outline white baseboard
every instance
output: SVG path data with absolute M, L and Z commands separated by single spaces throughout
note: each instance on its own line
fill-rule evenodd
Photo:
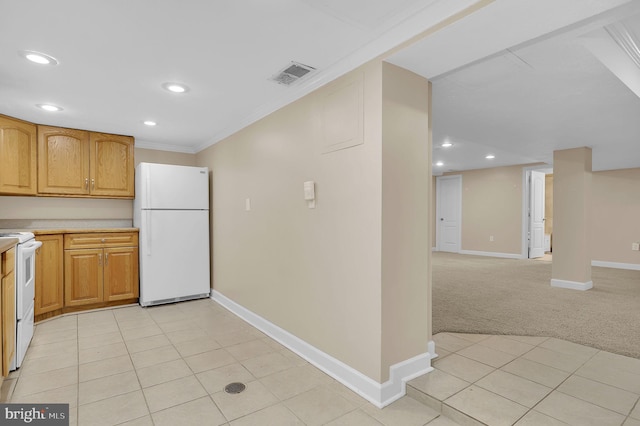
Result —
M 438 357 L 438 355 L 436 352 L 436 350 L 435 341 L 431 340 L 428 342 L 427 349 L 428 347 L 428 352 L 431 356 L 431 359 L 434 359 Z
M 280 343 L 361 396 L 376 406 L 382 408 L 405 395 L 407 381 L 433 370 L 431 363 L 432 355 L 428 352 L 421 354 L 390 367 L 390 379 L 383 383 L 379 383 L 337 359 L 302 340 L 260 316 L 243 307 L 215 290 L 211 294 L 211 298 L 225 308 Z M 435 345 L 428 345 L 428 350 L 433 346 L 435 351 Z
M 485 256 L 502 258 L 517 259 L 521 259 L 523 258 L 521 254 L 505 253 L 492 252 L 478 251 L 464 250 L 460 250 L 460 254 L 470 255 Z
M 557 279 L 551 279 L 551 286 L 561 288 L 579 290 L 588 290 L 593 288 L 593 282 L 591 281 L 583 283 L 581 282 L 570 281 Z
M 603 261 L 592 260 L 592 266 L 604 267 L 611 268 L 619 269 L 634 270 L 640 270 L 640 264 L 635 264 L 623 263 Z

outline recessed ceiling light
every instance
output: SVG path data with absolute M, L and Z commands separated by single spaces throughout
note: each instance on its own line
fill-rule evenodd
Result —
M 440 167 L 444 165 L 445 164 L 441 161 L 437 161 L 439 162 L 436 162 L 436 166 Z
M 174 93 L 184 93 L 188 91 L 189 91 L 189 89 L 186 85 L 178 83 L 173 83 L 169 82 L 163 84 L 162 87 L 166 90 L 170 91 Z
M 147 120 L 142 123 L 148 126 L 155 126 L 158 124 L 154 121 L 148 120 Z
M 43 65 L 56 65 L 60 62 L 52 56 L 38 52 L 25 50 L 27 51 L 18 52 L 28 60 L 35 63 Z
M 495 155 L 491 154 L 488 155 L 484 158 L 489 159 L 494 159 L 495 157 Z
M 451 142 L 443 142 L 441 146 L 445 148 L 450 147 L 453 145 Z
M 63 109 L 61 107 L 49 104 L 37 104 L 36 106 L 46 111 L 53 112 L 62 111 Z

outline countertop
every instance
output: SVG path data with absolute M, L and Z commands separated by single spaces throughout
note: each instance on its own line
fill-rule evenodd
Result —
M 104 233 L 127 232 L 138 232 L 140 229 L 131 227 L 125 228 L 70 228 L 62 228 L 40 229 L 29 229 L 28 232 L 32 232 L 36 235 L 55 234 L 80 233 Z
M 2 253 L 12 248 L 17 244 L 19 240 L 17 238 L 9 237 L 0 237 L 0 253 Z

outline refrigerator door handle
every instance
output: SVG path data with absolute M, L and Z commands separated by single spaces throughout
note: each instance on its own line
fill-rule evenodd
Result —
M 142 207 L 151 208 L 152 205 L 151 200 L 151 187 L 150 172 L 150 168 L 148 167 L 144 169 L 146 175 L 145 178 L 146 186 L 145 184 L 146 196 L 146 201 L 147 205 Z
M 145 210 L 146 220 L 146 233 L 145 231 L 146 236 L 145 240 L 146 248 L 145 252 L 147 256 L 151 256 L 151 237 L 152 231 L 151 233 L 152 228 L 151 223 L 151 211 L 149 210 Z

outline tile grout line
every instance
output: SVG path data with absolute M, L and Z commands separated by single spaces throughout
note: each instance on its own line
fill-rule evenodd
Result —
M 119 331 L 130 361 L 133 368 L 134 373 L 140 387 L 140 391 L 144 399 L 150 421 L 151 420 L 152 425 L 155 425 L 146 396 L 143 390 L 142 384 L 140 381 L 137 369 L 134 363 L 130 352 L 125 340 L 120 323 L 114 313 L 114 318 L 116 322 Z M 132 419 L 121 422 L 121 424 L 130 421 L 136 419 Z M 142 416 L 138 418 L 145 417 Z
M 207 396 L 212 402 L 216 408 L 224 418 L 226 420 L 226 424 L 230 424 L 230 420 L 226 416 L 213 398 L 213 396 L 209 393 L 197 374 L 185 359 L 175 346 L 172 340 L 167 336 L 167 338 L 171 343 L 180 356 L 192 373 L 194 377 L 199 384 L 205 391 L 207 394 Z M 221 347 L 219 348 L 224 349 L 219 343 L 216 339 L 212 339 Z M 166 336 L 166 333 L 159 324 L 158 325 Z M 235 359 L 232 354 L 228 354 L 234 359 Z M 202 329 L 205 331 L 206 335 L 206 330 Z
M 560 385 L 561 386 L 568 380 L 575 375 L 577 371 L 581 368 L 588 362 L 595 357 L 599 353 L 603 351 L 598 350 L 586 360 L 577 368 L 571 373 L 546 395 L 532 407 L 529 411 L 533 410 L 549 397 L 553 392 L 558 392 L 571 397 L 604 409 L 609 411 L 614 412 L 614 411 L 582 399 L 572 395 L 567 394 L 559 390 Z M 563 421 L 552 416 L 548 414 L 541 412 L 541 413 L 564 423 Z M 585 346 L 584 344 L 580 346 Z
M 640 420 L 640 419 L 636 419 L 632 417 L 631 416 L 631 415 L 634 411 L 636 408 L 640 408 L 640 396 L 634 405 L 631 409 L 628 415 L 627 415 L 623 424 L 627 422 L 629 419 L 636 420 Z
M 601 351 L 598 350 L 586 360 L 577 368 L 572 372 L 554 388 L 551 388 L 551 391 L 548 393 L 535 404 L 531 408 L 527 407 L 529 409 L 525 413 L 512 424 L 513 425 L 515 424 L 532 411 L 555 391 L 562 392 L 558 390 L 559 387 L 575 374 L 576 371 L 583 366 L 597 354 Z M 550 337 L 536 345 L 530 350 L 524 353 L 515 359 L 521 358 L 526 354 L 534 350 L 535 348 L 540 347 L 540 345 L 548 341 L 552 337 Z M 560 371 L 566 372 L 566 371 L 531 360 L 523 358 L 531 362 L 534 362 L 541 365 L 546 367 L 553 368 Z M 565 355 L 567 354 L 550 349 L 553 352 L 559 353 L 560 354 Z M 560 419 L 557 419 L 552 416 L 548 416 L 563 423 Z M 543 347 L 545 349 L 549 349 L 544 347 Z
M 508 364 L 512 363 L 516 360 L 522 358 L 526 354 L 532 351 L 538 347 L 543 343 L 549 340 L 551 338 L 546 338 L 546 339 L 534 345 L 530 344 L 533 347 L 502 366 L 497 368 L 484 363 L 480 361 L 469 358 L 463 355 L 458 353 L 458 352 L 468 348 L 477 344 L 479 344 L 484 347 L 508 354 L 513 355 L 507 352 L 502 351 L 498 349 L 483 345 L 481 345 L 481 341 L 486 341 L 487 339 L 482 340 L 474 343 L 464 348 L 462 348 L 456 351 L 452 351 L 451 353 L 482 364 L 494 368 L 493 371 L 485 375 L 470 383 L 470 385 L 449 396 L 449 397 L 445 399 L 449 399 L 456 395 L 473 386 L 479 381 L 498 370 L 502 371 L 501 368 Z M 536 406 L 550 395 L 555 389 L 554 388 L 532 407 L 530 408 L 523 405 L 518 402 L 511 399 L 495 393 L 490 390 L 478 386 L 482 389 L 495 395 L 506 399 L 507 400 L 524 407 L 528 410 L 524 414 L 511 424 L 515 424 L 532 411 Z M 478 419 L 476 419 L 470 415 L 465 413 L 446 403 L 444 399 L 439 403 L 446 405 L 450 409 L 460 413 L 465 416 L 470 418 L 478 422 L 483 423 Z M 554 368 L 537 362 L 529 360 L 530 361 L 542 365 L 546 367 Z M 573 373 L 564 379 L 562 383 L 557 386 L 559 386 L 570 377 Z M 523 343 L 528 344 L 515 339 L 510 339 L 516 342 Z M 520 376 L 514 374 L 517 377 L 527 380 L 532 381 Z M 451 374 L 453 376 L 465 381 L 467 381 L 455 375 Z M 458 337 L 460 338 L 469 341 L 463 337 Z M 498 335 L 500 336 L 507 337 L 506 335 Z M 594 354 L 589 360 L 596 355 Z M 585 363 L 589 361 L 587 360 Z

